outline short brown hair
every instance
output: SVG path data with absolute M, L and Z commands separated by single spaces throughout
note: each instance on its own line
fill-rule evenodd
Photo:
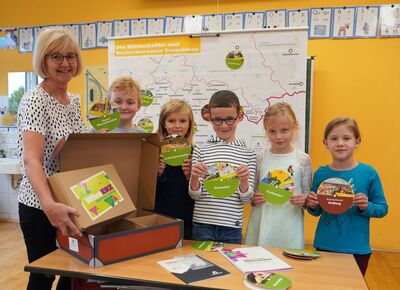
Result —
M 36 41 L 32 59 L 34 71 L 41 77 L 44 79 L 48 76 L 46 61 L 45 59 L 49 52 L 57 48 L 61 48 L 62 49 L 68 47 L 72 48 L 77 57 L 77 69 L 74 77 L 80 74 L 82 70 L 82 58 L 80 50 L 78 45 L 73 36 L 67 29 L 59 27 L 54 28 L 49 28 L 41 31 Z
M 330 121 L 325 128 L 324 133 L 324 139 L 325 141 L 328 137 L 329 133 L 335 128 L 341 125 L 344 125 L 352 131 L 356 139 L 360 139 L 361 137 L 359 127 L 355 119 L 347 117 L 339 117 Z
M 208 110 L 209 114 L 212 108 L 217 108 L 221 107 L 225 108 L 234 107 L 239 115 L 241 108 L 238 96 L 233 92 L 229 90 L 221 90 L 216 92 L 212 95 L 208 105 Z
M 121 76 L 112 81 L 108 91 L 108 97 L 109 101 L 111 99 L 111 95 L 113 91 L 120 91 L 129 90 L 129 93 L 133 93 L 133 92 L 137 94 L 137 101 L 140 108 L 141 104 L 141 90 L 139 82 L 135 81 L 132 77 L 128 76 Z

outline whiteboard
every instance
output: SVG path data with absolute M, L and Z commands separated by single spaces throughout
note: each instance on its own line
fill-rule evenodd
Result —
M 209 100 L 212 94 L 219 90 L 230 90 L 236 93 L 244 110 L 245 118 L 238 126 L 236 138 L 244 139 L 247 145 L 258 151 L 267 146 L 262 122 L 265 110 L 274 103 L 284 101 L 292 105 L 299 120 L 301 131 L 296 145 L 301 149 L 306 149 L 306 115 L 307 101 L 306 97 L 307 37 L 307 28 L 286 28 L 282 29 L 226 32 L 199 37 L 192 37 L 188 35 L 177 35 L 113 39 L 109 41 L 108 57 L 109 61 L 109 80 L 110 84 L 117 76 L 128 75 L 140 81 L 142 89 L 152 96 L 152 104 L 142 107 L 135 117 L 134 123 L 153 123 L 153 132 L 157 131 L 160 108 L 164 103 L 173 98 L 183 99 L 191 104 L 197 125 L 195 140 L 197 144 L 205 142 L 212 133 L 212 126 L 201 118 L 200 110 Z

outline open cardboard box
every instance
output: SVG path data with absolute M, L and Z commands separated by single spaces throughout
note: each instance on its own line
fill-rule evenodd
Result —
M 157 171 L 157 166 L 159 158 L 158 138 L 156 134 L 119 134 L 70 134 L 60 154 L 60 171 L 48 179 L 54 196 L 59 201 L 75 207 L 79 210 L 81 216 L 73 221 L 83 230 L 83 237 L 75 238 L 62 236 L 61 232 L 57 231 L 57 240 L 61 248 L 93 267 L 98 267 L 128 259 L 182 246 L 183 238 L 183 221 L 177 219 L 159 215 L 145 209 L 153 210 L 154 206 Z M 125 199 L 95 220 L 91 220 L 85 210 L 72 202 L 74 195 L 70 187 L 104 170 Z

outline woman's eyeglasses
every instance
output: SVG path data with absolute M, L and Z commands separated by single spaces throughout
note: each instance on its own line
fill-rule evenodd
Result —
M 73 64 L 77 62 L 77 55 L 74 53 L 70 53 L 66 55 L 63 55 L 59 53 L 55 53 L 51 55 L 50 56 L 51 60 L 56 64 L 60 64 L 64 61 L 64 57 L 66 59 L 69 64 Z
M 217 126 L 221 126 L 224 121 L 228 125 L 233 125 L 238 118 L 239 117 L 232 117 L 230 116 L 226 118 L 225 119 L 217 117 L 218 118 L 211 118 L 212 123 Z

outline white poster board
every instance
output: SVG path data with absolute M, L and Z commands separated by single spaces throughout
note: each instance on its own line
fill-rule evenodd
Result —
M 290 103 L 294 108 L 300 123 L 301 130 L 298 144 L 300 148 L 305 149 L 306 107 L 306 71 L 307 49 L 307 28 L 284 28 L 283 29 L 228 32 L 223 32 L 205 37 L 191 37 L 187 35 L 168 35 L 170 36 L 115 39 L 109 41 L 109 82 L 122 75 L 129 75 L 140 81 L 142 89 L 150 91 L 154 98 L 152 103 L 146 107 L 142 107 L 135 117 L 135 123 L 145 120 L 154 124 L 153 132 L 157 131 L 160 108 L 164 103 L 173 98 L 185 99 L 192 106 L 198 130 L 195 137 L 195 143 L 204 143 L 212 132 L 212 126 L 201 118 L 200 110 L 209 100 L 212 94 L 219 90 L 231 90 L 237 94 L 244 109 L 245 119 L 239 124 L 236 137 L 246 140 L 248 146 L 258 150 L 265 146 L 264 138 L 263 119 L 264 111 L 272 104 L 282 101 Z

